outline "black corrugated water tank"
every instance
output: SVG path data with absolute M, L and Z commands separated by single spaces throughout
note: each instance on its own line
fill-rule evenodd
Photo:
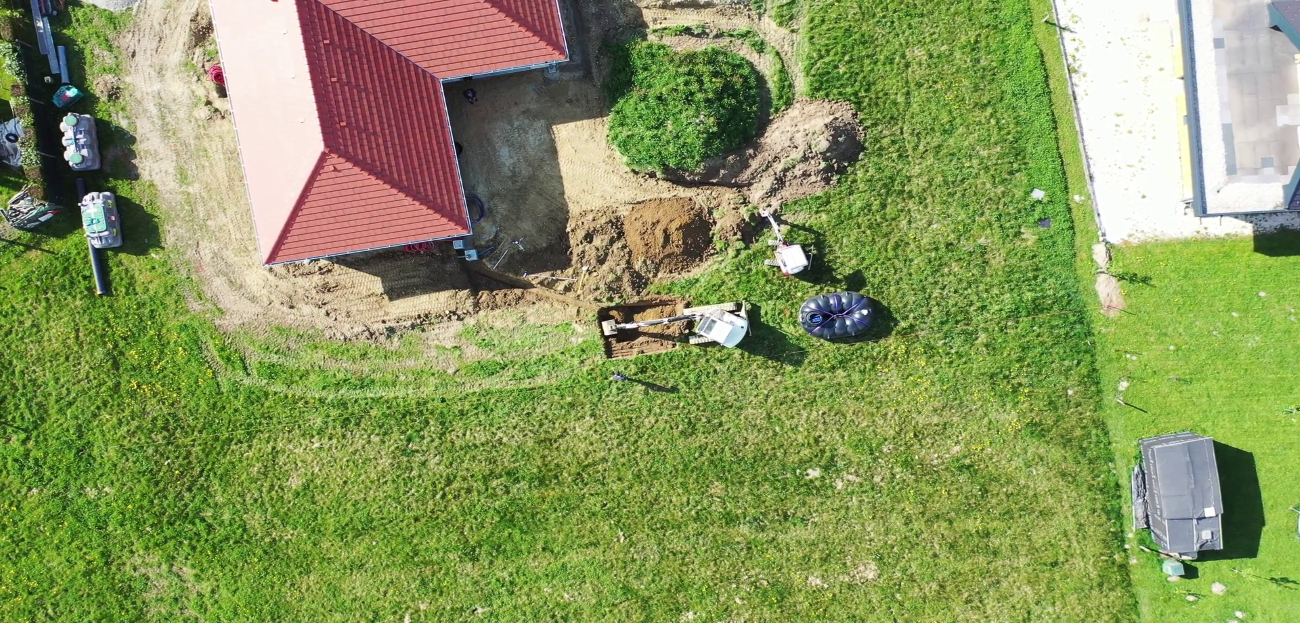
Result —
M 803 305 L 800 312 L 800 324 L 809 335 L 828 340 L 852 337 L 861 335 L 870 329 L 874 320 L 874 312 L 871 299 L 857 292 L 840 292 L 817 295 L 807 300 Z

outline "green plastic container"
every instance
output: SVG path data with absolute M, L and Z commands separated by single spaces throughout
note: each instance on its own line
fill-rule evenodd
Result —
M 53 97 L 53 103 L 59 108 L 67 108 L 81 99 L 85 95 L 82 91 L 76 87 L 71 85 L 63 85 L 55 93 Z

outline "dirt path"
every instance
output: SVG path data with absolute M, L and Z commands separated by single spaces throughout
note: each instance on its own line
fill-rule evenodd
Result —
M 649 27 L 686 26 L 703 25 L 715 30 L 738 30 L 752 28 L 760 34 L 764 40 L 779 52 L 795 86 L 797 96 L 806 93 L 806 81 L 803 75 L 798 50 L 798 35 L 779 26 L 769 18 L 757 16 L 746 3 L 702 0 L 684 5 L 658 0 L 638 0 L 637 4 L 641 7 L 642 18 Z M 756 60 L 746 54 L 751 61 Z

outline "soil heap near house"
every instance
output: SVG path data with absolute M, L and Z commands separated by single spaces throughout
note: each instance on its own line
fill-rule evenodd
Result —
M 693 267 L 703 260 L 711 245 L 711 224 L 707 214 L 693 199 L 681 197 L 648 200 L 634 205 L 624 220 L 624 228 L 634 267 L 649 263 L 660 272 L 679 272 Z
M 555 274 L 574 280 L 557 282 L 554 287 L 561 292 L 578 294 L 584 298 L 599 300 L 624 299 L 641 295 L 650 284 L 662 277 L 688 271 L 700 265 L 712 253 L 713 224 L 706 209 L 691 197 L 663 197 L 651 199 L 625 206 L 611 207 L 602 213 L 570 223 L 568 234 L 572 250 L 572 266 Z

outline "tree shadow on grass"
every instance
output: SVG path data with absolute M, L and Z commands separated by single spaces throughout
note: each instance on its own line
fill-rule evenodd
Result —
M 58 255 L 55 251 L 50 250 L 40 246 L 31 244 L 10 238 L 0 237 L 0 245 L 15 246 L 26 250 L 27 251 L 33 251 L 51 255 Z
M 1223 560 L 1247 558 L 1255 558 L 1258 554 L 1260 540 L 1265 523 L 1264 506 L 1254 457 L 1252 453 L 1216 441 L 1214 445 L 1223 497 L 1223 550 L 1203 552 L 1201 560 Z

